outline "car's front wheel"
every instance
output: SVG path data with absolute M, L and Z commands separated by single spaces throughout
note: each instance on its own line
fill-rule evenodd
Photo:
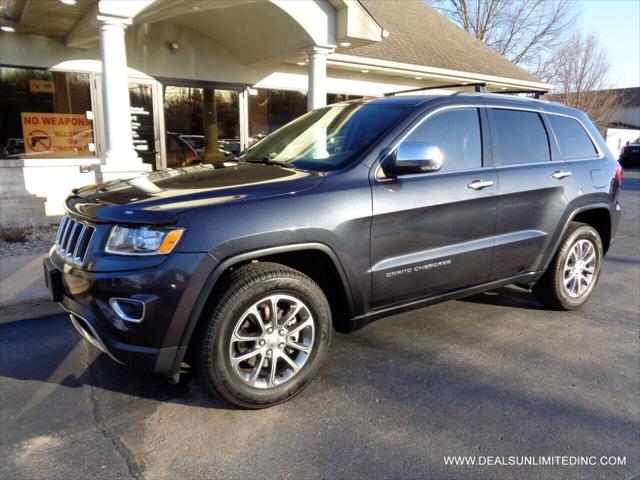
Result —
M 198 358 L 198 368 L 205 382 L 213 392 L 230 403 L 243 408 L 263 408 L 286 401 L 304 389 L 318 373 L 329 346 L 331 334 L 331 311 L 324 293 L 310 278 L 298 271 L 280 264 L 264 262 L 245 265 L 231 272 L 224 279 L 226 289 L 220 294 L 202 333 Z
M 562 310 L 572 310 L 581 306 L 590 296 L 596 284 L 600 274 L 603 258 L 603 248 L 602 241 L 597 231 L 589 225 L 577 222 L 572 222 L 563 238 L 561 245 L 545 273 L 532 289 L 534 295 L 541 303 L 550 308 Z

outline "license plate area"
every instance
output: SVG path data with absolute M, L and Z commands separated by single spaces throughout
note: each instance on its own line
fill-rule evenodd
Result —
M 45 282 L 50 294 L 52 300 L 56 302 L 62 301 L 63 294 L 64 290 L 63 291 L 62 272 L 57 269 L 46 260 L 45 260 L 43 264 L 44 268 L 44 272 Z

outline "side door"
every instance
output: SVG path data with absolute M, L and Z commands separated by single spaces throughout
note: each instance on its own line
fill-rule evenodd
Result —
M 545 117 L 541 111 L 502 107 L 494 107 L 487 110 L 491 126 L 493 153 L 493 161 L 497 171 L 499 183 L 499 194 L 496 230 L 496 249 L 491 275 L 492 279 L 504 278 L 540 269 L 557 228 L 564 216 L 568 205 L 575 196 L 575 181 L 570 168 L 560 157 Z
M 474 106 L 451 106 L 428 113 L 400 142 L 414 142 L 430 144 L 439 147 L 443 157 L 442 169 L 436 172 L 400 175 L 386 179 L 379 166 L 372 182 L 373 210 L 371 242 L 371 256 L 372 302 L 374 307 L 393 304 L 484 282 L 489 275 L 494 249 L 494 233 L 497 209 L 497 175 L 493 167 L 485 164 L 483 159 L 487 153 L 487 124 L 484 109 Z

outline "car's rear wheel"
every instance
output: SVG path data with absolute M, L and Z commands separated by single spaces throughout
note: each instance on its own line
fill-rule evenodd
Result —
M 554 258 L 545 273 L 538 282 L 534 285 L 532 290 L 537 299 L 547 307 L 562 310 L 572 310 L 581 306 L 590 296 L 596 284 L 600 274 L 603 258 L 603 248 L 601 239 L 597 231 L 589 225 L 577 222 L 572 222 L 569 227 Z
M 228 286 L 219 296 L 202 332 L 198 360 L 198 368 L 205 382 L 212 391 L 228 402 L 243 408 L 263 408 L 286 401 L 304 389 L 318 373 L 329 346 L 331 334 L 331 310 L 323 292 L 310 278 L 298 271 L 279 264 L 263 262 L 245 265 L 231 272 L 223 281 Z

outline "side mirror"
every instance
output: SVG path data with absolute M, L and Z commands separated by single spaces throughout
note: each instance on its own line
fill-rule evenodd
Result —
M 443 156 L 440 150 L 437 146 L 431 144 L 419 142 L 404 142 L 382 162 L 382 168 L 385 175 L 393 177 L 398 175 L 422 173 L 434 172 L 442 169 Z

